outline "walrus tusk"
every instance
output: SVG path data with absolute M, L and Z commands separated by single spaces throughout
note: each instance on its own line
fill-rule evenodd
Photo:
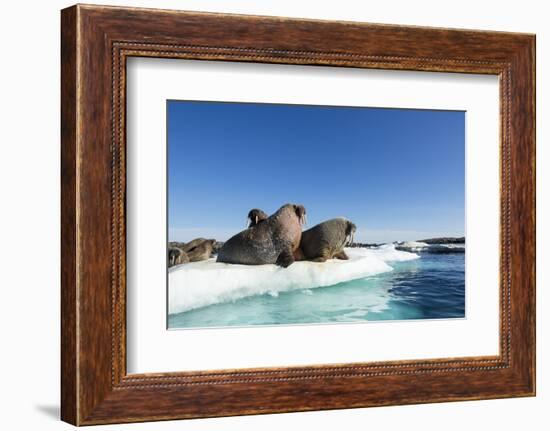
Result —
M 258 222 L 258 217 L 256 214 L 255 219 L 255 223 L 257 226 Z

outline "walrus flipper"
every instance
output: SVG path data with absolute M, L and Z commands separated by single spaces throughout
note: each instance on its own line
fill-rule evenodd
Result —
M 295 261 L 294 257 L 293 252 L 290 248 L 283 250 L 279 255 L 276 262 L 276 265 L 286 268 L 291 265 Z
M 313 262 L 325 262 L 332 257 L 332 254 L 329 248 L 330 247 L 324 247 L 320 250 L 319 250 L 315 257 L 310 258 L 312 259 L 307 259 Z
M 293 253 L 294 259 L 296 261 L 302 261 L 306 260 L 306 259 L 302 250 L 299 246 Z
M 349 260 L 349 258 L 345 252 L 346 251 L 342 250 L 334 255 L 334 258 L 342 260 Z
M 328 259 L 328 257 L 323 255 L 324 256 L 319 256 L 310 260 L 313 262 L 321 262 L 319 263 L 326 262 Z

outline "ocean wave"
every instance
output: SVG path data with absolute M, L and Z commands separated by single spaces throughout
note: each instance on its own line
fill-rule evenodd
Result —
M 296 262 L 286 269 L 273 265 L 262 265 L 254 266 L 219 263 L 213 259 L 176 266 L 169 269 L 169 314 L 174 314 L 214 304 L 233 301 L 255 295 L 268 294 L 276 296 L 281 292 L 296 290 L 308 290 L 367 277 L 390 271 L 392 267 L 386 262 L 404 261 L 418 258 L 420 256 L 409 252 L 396 250 L 394 245 L 388 244 L 375 249 L 357 248 L 346 248 L 350 260 L 330 260 L 324 263 L 308 262 Z

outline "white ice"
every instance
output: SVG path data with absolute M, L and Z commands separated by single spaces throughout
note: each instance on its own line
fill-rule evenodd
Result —
M 421 251 L 426 248 L 431 246 L 428 244 L 423 242 L 413 241 L 405 241 L 407 242 L 400 243 L 399 246 L 400 248 L 405 249 L 409 251 Z
M 419 255 L 406 251 L 400 251 L 396 249 L 394 244 L 385 244 L 375 248 L 346 248 L 345 251 L 350 258 L 363 257 L 368 257 L 374 259 L 379 259 L 385 262 L 407 261 L 419 258 Z
M 357 248 L 346 248 L 350 260 L 330 260 L 323 263 L 298 261 L 287 268 L 281 268 L 274 265 L 264 265 L 254 266 L 219 263 L 213 258 L 205 261 L 185 264 L 169 268 L 169 313 L 174 314 L 218 303 L 233 301 L 253 295 L 268 294 L 275 296 L 285 291 L 316 288 L 367 277 L 390 271 L 392 267 L 385 262 L 409 260 L 419 258 L 416 254 L 397 250 L 391 243 L 375 249 Z

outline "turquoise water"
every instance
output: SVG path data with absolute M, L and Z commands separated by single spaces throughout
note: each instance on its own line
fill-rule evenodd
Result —
M 448 318 L 465 318 L 465 257 L 464 253 L 441 254 L 420 253 L 419 259 L 402 262 L 391 262 L 392 271 L 365 278 L 337 284 L 332 286 L 283 292 L 275 296 L 268 294 L 251 296 L 231 302 L 216 304 L 168 316 L 168 327 L 172 329 L 185 328 L 263 325 L 328 323 L 391 320 Z

